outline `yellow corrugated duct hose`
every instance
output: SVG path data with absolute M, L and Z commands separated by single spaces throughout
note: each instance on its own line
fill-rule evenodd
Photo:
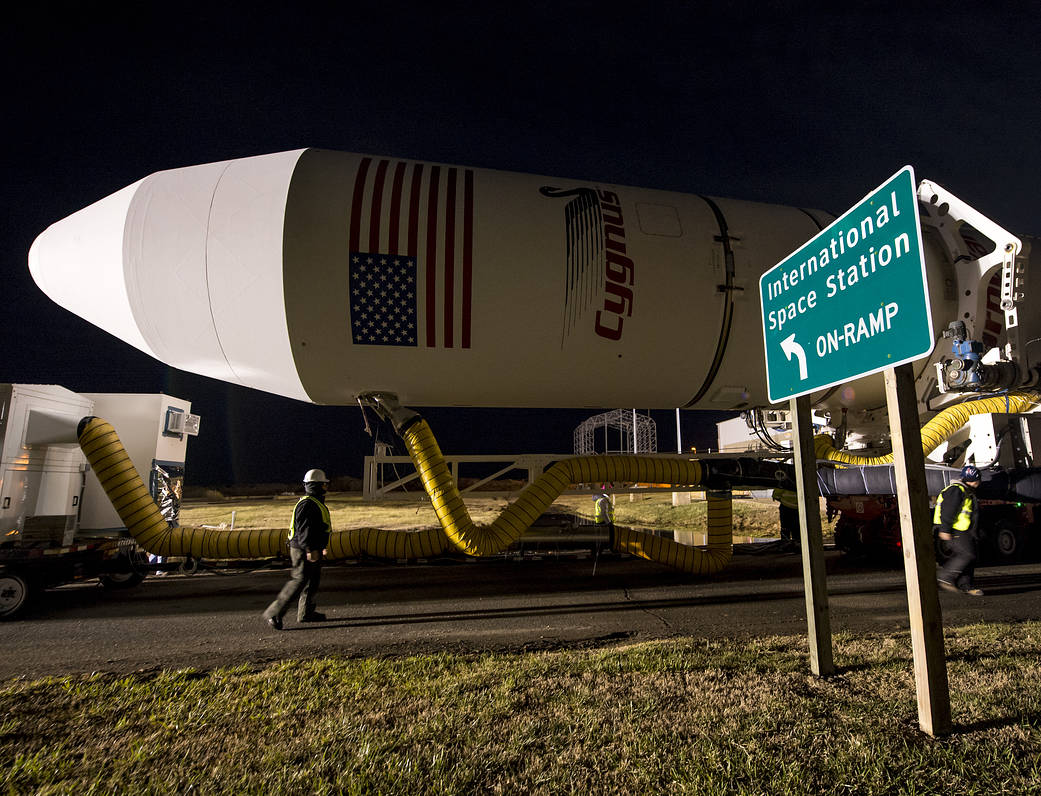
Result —
M 601 483 L 613 481 L 649 482 L 694 486 L 701 484 L 703 473 L 700 463 L 695 461 L 633 456 L 590 456 L 569 458 L 556 463 L 525 489 L 515 501 L 490 525 L 477 527 L 472 520 L 432 432 L 425 420 L 417 419 L 400 432 L 446 536 L 454 548 L 470 556 L 487 556 L 502 552 L 518 539 L 565 489 L 575 483 Z M 712 574 L 727 564 L 732 554 L 732 508 L 728 493 L 713 493 L 709 501 L 707 547 L 692 547 L 636 530 L 620 529 L 616 530 L 616 549 L 696 574 Z
M 1010 393 L 1006 396 L 1000 396 L 965 402 L 944 409 L 922 427 L 921 432 L 923 453 L 927 456 L 965 425 L 971 416 L 992 413 L 1020 413 L 1029 411 L 1041 403 L 1041 394 L 1023 391 Z M 816 458 L 854 465 L 869 465 L 892 464 L 893 453 L 874 457 L 860 456 L 836 450 L 831 436 L 822 434 L 814 438 Z
M 678 543 L 673 540 L 626 528 L 616 528 L 615 546 L 616 551 L 637 556 L 697 575 L 708 575 L 719 571 L 729 563 L 733 553 L 732 534 L 733 507 L 730 492 L 707 492 L 707 546 L 696 547 Z
M 94 417 L 81 421 L 79 432 L 80 446 L 123 523 L 140 546 L 155 555 L 221 559 L 256 559 L 288 554 L 287 528 L 226 530 L 170 525 L 160 512 L 110 423 Z M 417 531 L 399 531 L 365 528 L 330 533 L 329 550 L 330 558 L 352 558 L 364 554 L 385 558 L 415 558 L 436 556 L 449 549 L 443 533 L 439 528 Z
M 331 532 L 329 544 L 329 558 L 352 558 L 364 554 L 382 558 L 409 559 L 437 556 L 452 547 L 475 557 L 500 553 L 514 543 L 570 484 L 616 481 L 650 481 L 688 487 L 699 485 L 703 474 L 699 462 L 634 456 L 608 457 L 578 457 L 558 462 L 534 482 L 489 526 L 474 525 L 426 421 L 419 420 L 402 433 L 441 524 L 441 528 L 409 532 L 367 528 Z M 287 554 L 287 532 L 284 528 L 223 530 L 171 525 L 162 516 L 110 423 L 98 418 L 85 418 L 80 427 L 79 444 L 128 531 L 145 550 L 156 555 L 218 559 L 241 558 L 264 558 Z M 644 532 L 622 528 L 616 530 L 616 549 L 695 574 L 713 574 L 729 562 L 732 552 L 732 509 L 728 493 L 710 493 L 706 547 L 691 547 Z

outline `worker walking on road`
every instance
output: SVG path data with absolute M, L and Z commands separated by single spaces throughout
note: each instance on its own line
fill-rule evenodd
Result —
M 610 497 L 605 490 L 594 497 L 594 504 L 595 510 L 594 517 L 594 521 L 597 526 L 606 526 L 609 538 L 609 549 L 613 549 L 615 541 L 614 515 L 614 505 Z
M 327 554 L 327 548 L 331 526 L 329 511 L 324 501 L 328 479 L 320 468 L 307 471 L 304 480 L 305 495 L 296 503 L 289 531 L 289 549 L 292 568 L 289 580 L 263 614 L 268 625 L 277 630 L 282 630 L 282 619 L 293 599 L 298 601 L 297 622 L 318 622 L 326 620 L 326 616 L 316 611 L 316 595 L 319 585 L 323 557 Z
M 938 582 L 941 588 L 950 591 L 956 591 L 973 596 L 983 596 L 983 591 L 973 585 L 974 568 L 977 556 L 978 500 L 976 490 L 982 481 L 980 471 L 974 465 L 967 465 L 961 469 L 960 480 L 955 480 L 942 491 L 936 501 L 934 512 L 934 529 L 942 540 L 951 542 L 953 553 L 938 573 Z

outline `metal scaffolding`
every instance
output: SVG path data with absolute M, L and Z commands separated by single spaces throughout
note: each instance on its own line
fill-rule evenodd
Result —
M 576 427 L 574 434 L 574 454 L 581 455 L 630 453 L 657 453 L 656 423 L 648 416 L 639 414 L 633 409 L 615 409 L 589 418 Z M 634 444 L 634 423 L 635 425 L 635 447 Z

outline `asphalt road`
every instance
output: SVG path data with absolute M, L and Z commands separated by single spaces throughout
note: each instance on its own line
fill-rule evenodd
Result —
M 324 655 L 395 655 L 436 651 L 469 652 L 589 647 L 678 636 L 740 637 L 805 633 L 805 610 L 800 559 L 796 554 L 736 554 L 732 565 L 714 577 L 696 579 L 638 559 L 607 557 L 580 559 L 449 561 L 403 566 L 364 564 L 325 567 L 319 603 L 330 622 L 298 626 L 290 613 L 282 633 L 266 627 L 259 615 L 284 582 L 287 570 L 151 577 L 134 589 L 107 592 L 95 583 L 74 584 L 45 592 L 24 620 L 0 623 L 0 678 L 195 667 L 200 668 Z M 834 551 L 826 553 L 832 631 L 893 632 L 909 627 L 902 569 L 853 567 Z M 945 626 L 1041 618 L 1041 564 L 979 569 L 977 580 L 987 594 L 982 598 L 940 593 Z

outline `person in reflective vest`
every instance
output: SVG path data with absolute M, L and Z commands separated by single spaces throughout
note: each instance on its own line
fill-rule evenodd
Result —
M 594 497 L 594 523 L 598 526 L 606 526 L 609 534 L 609 546 L 613 548 L 615 540 L 614 515 L 614 506 L 609 495 L 605 492 L 602 492 Z
M 288 534 L 291 565 L 290 578 L 276 598 L 263 613 L 263 617 L 269 626 L 277 630 L 282 630 L 282 619 L 292 601 L 297 600 L 297 622 L 317 622 L 326 620 L 326 616 L 316 611 L 316 596 L 320 581 L 322 560 L 326 554 L 331 526 L 329 510 L 324 501 L 328 479 L 320 468 L 308 471 L 304 478 L 305 495 L 299 500 L 295 507 Z
M 983 591 L 973 585 L 974 568 L 977 557 L 978 500 L 976 490 L 982 481 L 980 471 L 974 465 L 967 465 L 961 469 L 960 480 L 955 480 L 940 493 L 935 504 L 933 520 L 934 528 L 940 539 L 949 542 L 953 552 L 938 573 L 938 583 L 942 589 L 982 597 Z

